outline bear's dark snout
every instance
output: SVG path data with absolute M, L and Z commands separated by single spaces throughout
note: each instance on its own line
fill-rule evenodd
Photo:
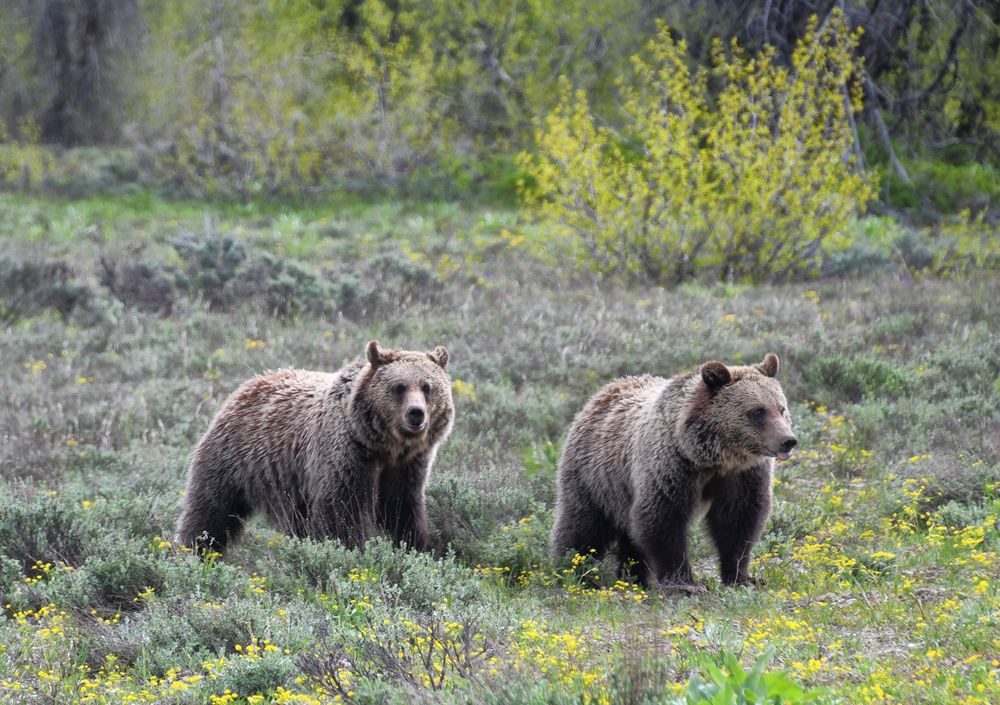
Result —
M 424 423 L 426 416 L 424 408 L 417 406 L 411 406 L 406 413 L 406 423 L 413 428 L 420 428 Z
M 781 451 L 787 453 L 791 451 L 797 444 L 797 439 L 794 437 L 789 437 L 782 441 L 780 445 Z

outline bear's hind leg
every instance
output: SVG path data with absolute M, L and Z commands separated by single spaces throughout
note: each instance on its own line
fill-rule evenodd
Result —
M 559 559 L 572 549 L 579 555 L 593 554 L 597 558 L 603 555 L 614 536 L 612 524 L 599 508 L 592 502 L 582 488 L 575 487 L 570 491 L 562 489 L 563 496 L 558 503 L 556 522 L 552 531 L 551 542 L 553 554 Z
M 189 488 L 185 500 L 184 510 L 177 529 L 178 540 L 181 544 L 202 552 L 213 551 L 223 553 L 232 542 L 238 539 L 243 529 L 244 523 L 251 513 L 252 509 L 242 491 L 228 494 L 217 494 L 214 490 L 208 491 L 197 485 Z
M 769 467 L 742 472 L 735 476 L 716 479 L 706 487 L 706 493 L 713 503 L 706 517 L 711 535 L 718 551 L 722 584 L 726 585 L 741 584 L 754 584 L 758 582 L 748 572 L 753 547 L 760 537 L 771 507 L 771 477 Z
M 266 512 L 272 523 L 283 532 L 288 533 L 298 538 L 304 538 L 309 537 L 308 506 L 303 499 L 287 493 L 280 501 L 269 501 L 266 506 Z

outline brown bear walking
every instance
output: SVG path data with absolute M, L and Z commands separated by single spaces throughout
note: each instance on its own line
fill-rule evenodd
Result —
M 450 434 L 454 413 L 449 377 L 445 371 L 449 352 L 442 346 L 429 353 L 383 349 L 374 340 L 367 344 L 367 360 L 354 362 L 333 374 L 291 369 L 268 373 L 247 381 L 228 399 L 197 446 L 189 470 L 177 540 L 191 547 L 221 551 L 240 534 L 245 519 L 256 510 L 263 510 L 278 527 L 297 536 L 318 538 L 336 537 L 349 547 L 362 546 L 373 523 L 385 529 L 393 539 L 423 550 L 428 538 L 424 489 L 438 446 Z
M 786 459 L 797 441 L 791 430 L 786 398 L 777 379 L 779 358 L 769 353 L 759 365 L 728 367 L 719 361 L 704 362 L 697 373 L 683 373 L 668 379 L 650 376 L 621 378 L 601 389 L 576 417 L 569 432 L 558 470 L 557 517 L 552 536 L 553 551 L 560 557 L 571 549 L 583 555 L 593 549 L 599 554 L 615 541 L 623 569 L 635 564 L 639 579 L 654 587 L 701 589 L 693 583 L 687 548 L 687 529 L 692 519 L 707 509 L 707 525 L 718 551 L 723 584 L 754 583 L 748 569 L 752 548 L 759 538 L 771 507 L 774 458 Z

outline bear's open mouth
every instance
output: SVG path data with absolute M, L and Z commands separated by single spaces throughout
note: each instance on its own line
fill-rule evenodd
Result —
M 427 426 L 426 422 L 417 426 L 413 426 L 404 422 L 401 426 L 401 430 L 404 435 L 412 437 L 419 436 L 426 430 Z
M 789 459 L 791 455 L 791 451 L 779 451 L 775 457 L 780 461 L 784 461 Z

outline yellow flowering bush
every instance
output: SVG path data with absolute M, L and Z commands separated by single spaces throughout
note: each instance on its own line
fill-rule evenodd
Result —
M 22 139 L 12 139 L 6 124 L 0 119 L 0 186 L 25 188 L 42 180 L 52 172 L 55 167 L 55 159 L 51 153 L 39 145 L 40 131 L 36 125 L 26 120 L 19 125 L 19 131 L 22 135 Z
M 734 44 L 713 46 L 713 69 L 691 71 L 685 41 L 675 39 L 665 24 L 643 54 L 633 56 L 634 86 L 621 83 L 623 118 L 618 130 L 591 111 L 586 95 L 563 81 L 560 103 L 537 129 L 538 155 L 522 155 L 521 162 L 537 183 L 524 194 L 543 221 L 568 240 L 579 261 L 599 273 L 627 272 L 652 281 L 679 281 L 706 270 L 724 279 L 754 280 L 785 279 L 814 270 L 825 249 L 847 246 L 842 227 L 874 196 L 874 184 L 855 166 L 853 116 L 861 107 L 861 90 L 855 78 L 861 68 L 855 53 L 858 36 L 837 11 L 820 27 L 814 18 L 793 55 L 791 66 L 781 66 L 770 47 L 751 57 Z

